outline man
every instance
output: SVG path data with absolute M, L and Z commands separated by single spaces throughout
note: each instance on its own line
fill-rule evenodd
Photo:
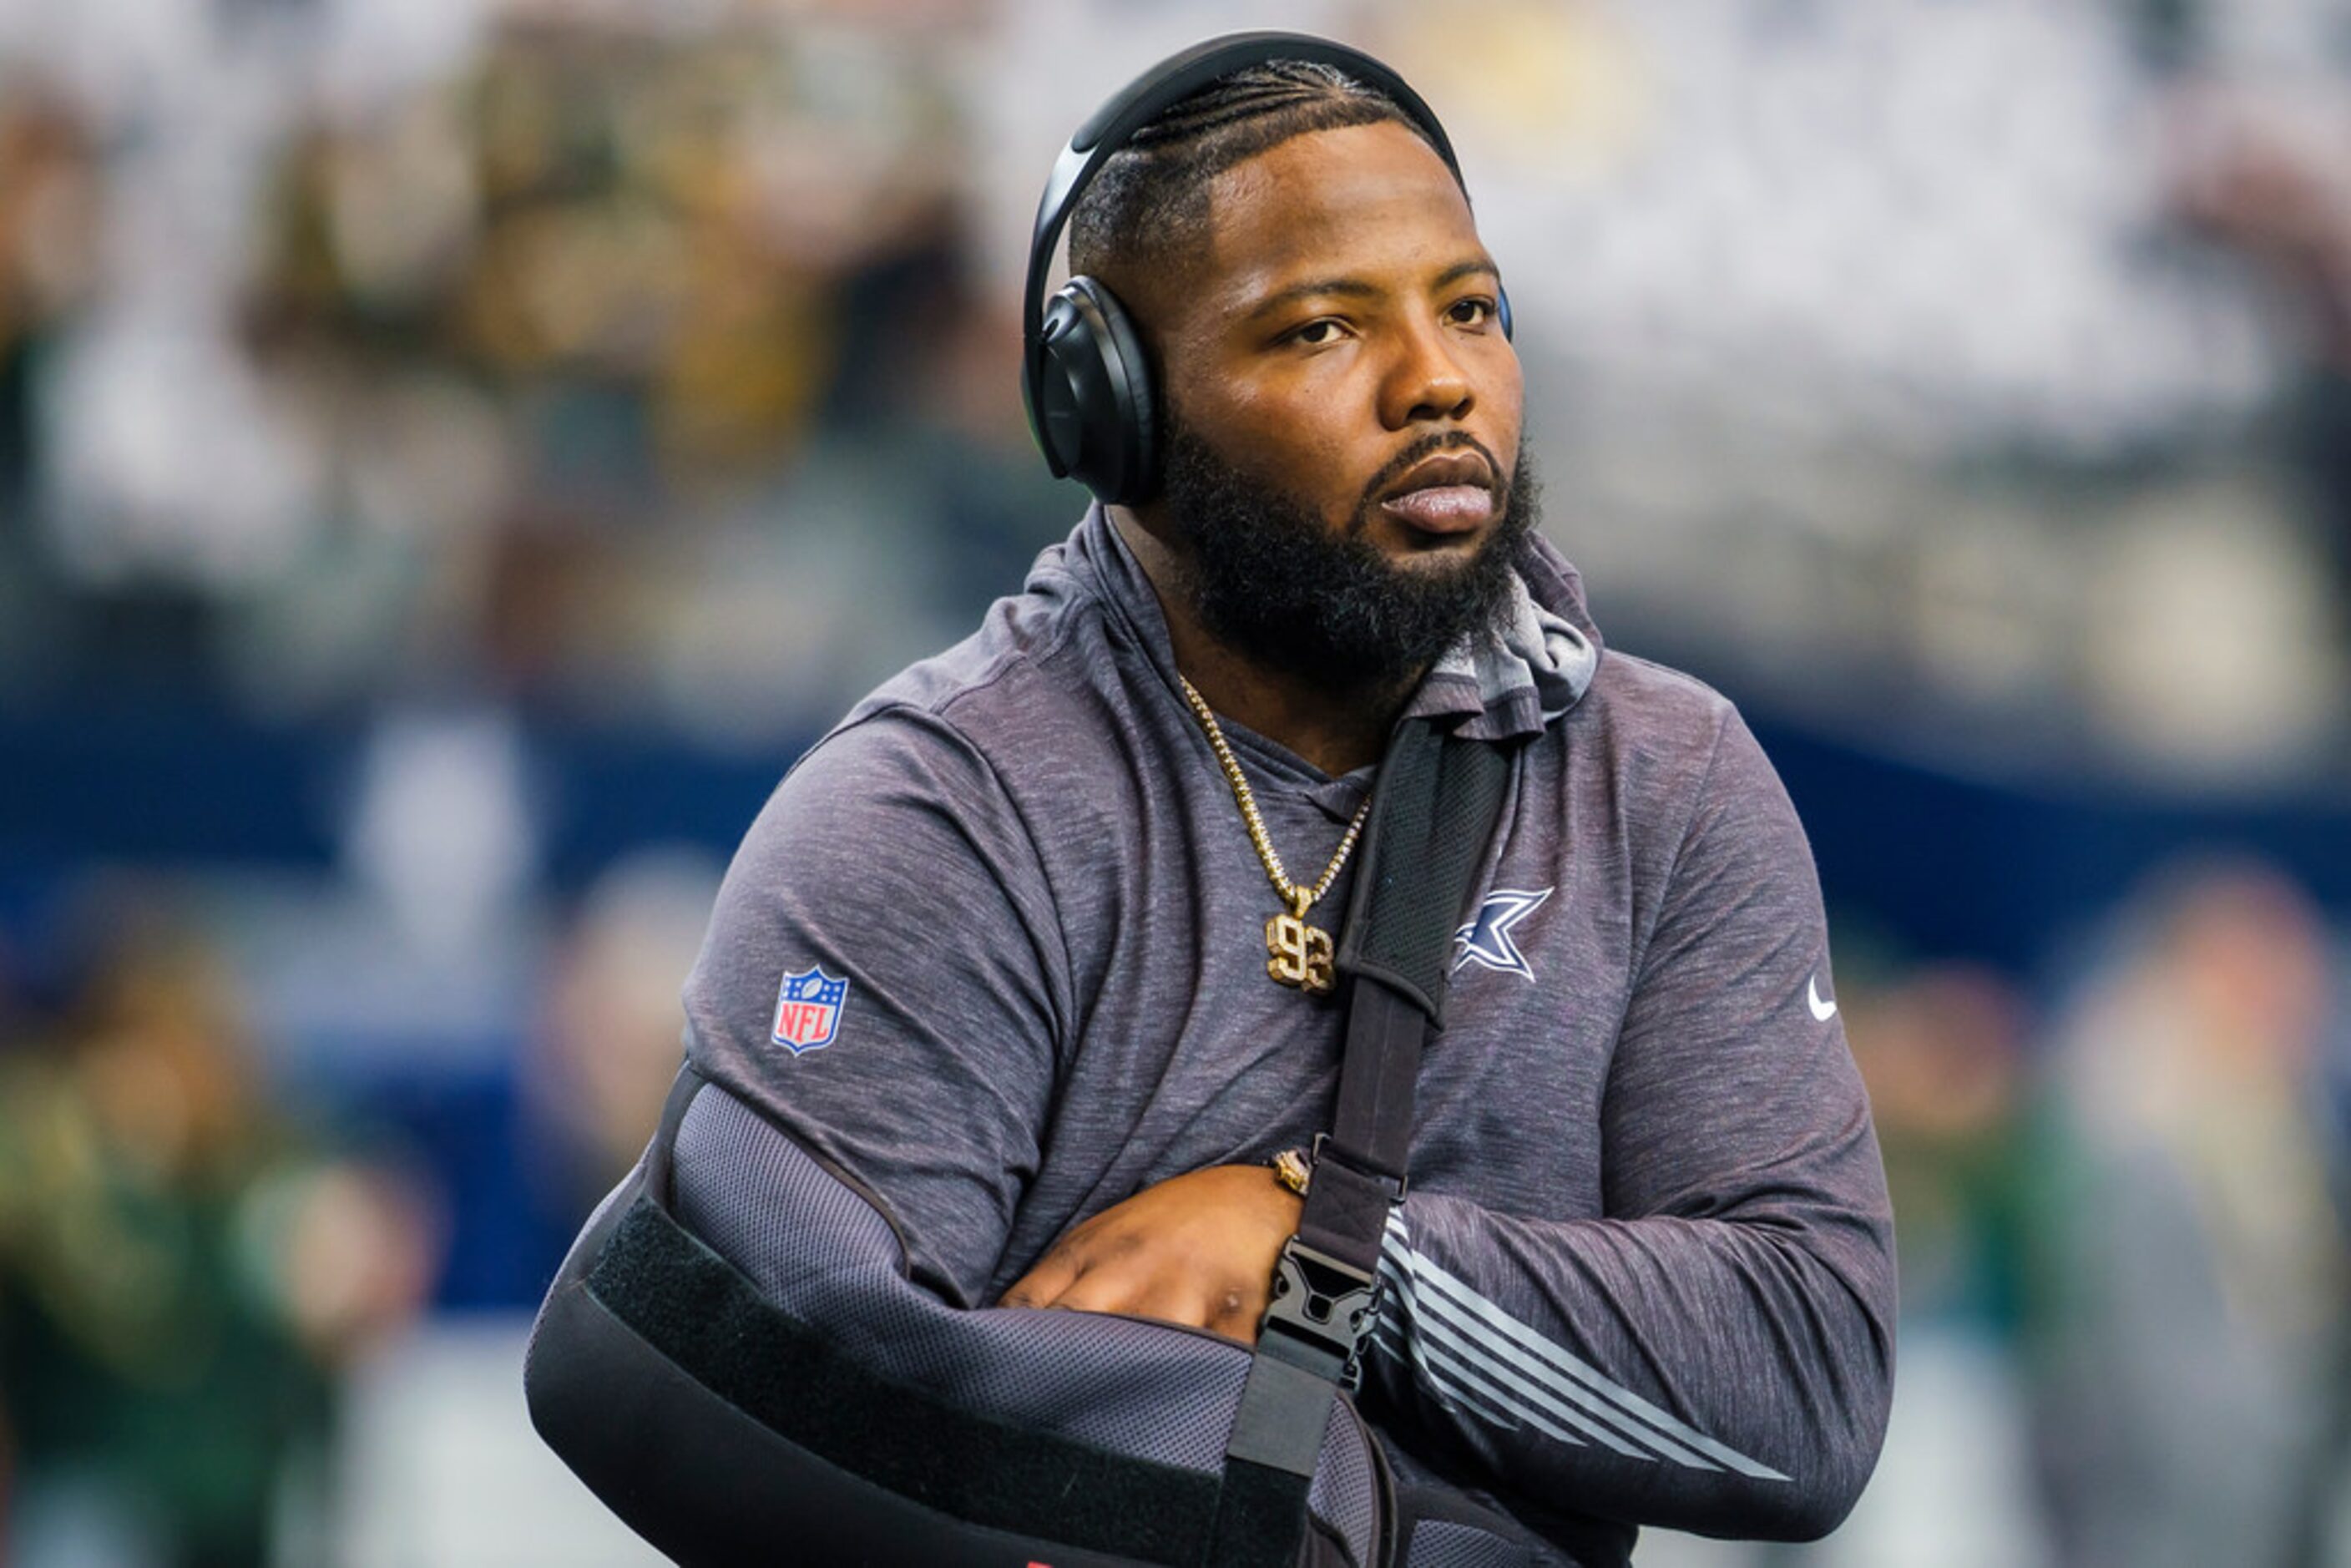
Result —
M 1507 1511 L 1544 1561 L 1624 1562 L 1642 1520 L 1729 1534 L 1818 1534 L 1844 1515 L 1875 1460 L 1891 1386 L 1891 1228 L 1868 1112 L 1838 1023 L 1808 846 L 1772 771 L 1727 702 L 1690 679 L 1602 648 L 1573 570 L 1541 538 L 1498 277 L 1451 167 L 1395 103 L 1326 67 L 1280 62 L 1244 69 L 1167 110 L 1112 161 L 1073 217 L 1071 262 L 1123 300 L 1157 375 L 1165 463 L 1144 499 L 1094 508 L 970 640 L 884 685 L 796 765 L 745 841 L 685 995 L 692 1062 L 865 1186 L 892 1215 L 916 1280 L 953 1301 L 1127 1312 L 1251 1339 L 1300 1198 L 1266 1164 L 1328 1126 L 1343 1014 L 1314 946 L 1346 904 L 1355 825 L 1398 717 L 1434 714 L 1465 736 L 1514 745 L 1514 778 L 1472 917 L 1457 936 L 1447 1024 L 1425 1058 L 1409 1189 L 1388 1227 L 1380 1322 L 1362 1400 L 1404 1484 Z

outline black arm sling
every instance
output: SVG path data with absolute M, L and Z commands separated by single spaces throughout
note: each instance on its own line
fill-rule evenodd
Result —
M 1349 1400 L 1373 1318 L 1381 1238 L 1405 1186 L 1416 1082 L 1426 1036 L 1440 1024 L 1451 944 L 1509 787 L 1510 753 L 1413 719 L 1399 725 L 1380 769 L 1338 962 L 1349 990 L 1346 1040 L 1332 1127 L 1320 1137 L 1299 1230 L 1283 1249 L 1255 1352 L 1201 1331 L 1093 1313 L 952 1308 L 910 1282 L 886 1207 L 726 1091 L 684 1069 L 644 1157 L 592 1216 L 559 1272 L 533 1329 L 525 1387 L 537 1429 L 590 1490 L 649 1542 L 680 1563 L 998 1563 L 1055 1568 L 1253 1568 L 1391 1563 L 1406 1536 L 1377 1446 Z M 1415 1550 L 1413 1568 L 1445 1559 Z

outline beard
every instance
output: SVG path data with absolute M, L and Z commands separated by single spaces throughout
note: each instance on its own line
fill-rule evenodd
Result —
M 1442 566 L 1401 567 L 1367 537 L 1379 492 L 1432 453 L 1463 447 L 1479 451 L 1499 476 L 1499 460 L 1467 433 L 1434 433 L 1400 453 L 1368 481 L 1347 524 L 1334 533 L 1317 510 L 1292 494 L 1229 465 L 1171 413 L 1166 419 L 1163 497 L 1184 557 L 1186 585 L 1202 626 L 1228 646 L 1263 667 L 1293 673 L 1329 691 L 1388 691 L 1414 682 L 1464 636 L 1499 624 L 1522 547 L 1539 521 L 1539 485 L 1522 438 L 1493 530 L 1468 559 Z

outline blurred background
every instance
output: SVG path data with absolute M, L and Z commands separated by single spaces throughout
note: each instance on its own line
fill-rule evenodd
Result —
M 1280 23 L 1344 37 L 1395 63 L 1447 121 L 1514 299 L 1552 536 L 1582 567 L 1610 643 L 1687 667 L 1740 702 L 1805 816 L 1838 936 L 1838 991 L 1876 1105 L 1899 1214 L 1906 1338 L 1889 1449 L 1855 1519 L 1821 1547 L 1764 1550 L 1650 1534 L 1648 1565 L 2351 1563 L 2351 1286 L 2343 1225 L 2351 776 L 2351 0 L 1527 0 L 1273 5 L 1067 0 L 0 0 L 0 1557 L 13 1566 L 646 1563 L 527 1430 L 517 1374 L 528 1314 L 585 1210 L 641 1146 L 677 1056 L 676 996 L 729 851 L 790 758 L 877 679 L 960 635 L 1082 508 L 1033 454 L 1016 399 L 1018 277 L 1038 189 L 1068 130 L 1134 70 L 1211 31 Z

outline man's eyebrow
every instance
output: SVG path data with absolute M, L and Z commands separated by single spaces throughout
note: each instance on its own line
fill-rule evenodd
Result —
M 1371 298 L 1384 290 L 1365 279 L 1343 277 L 1308 279 L 1284 287 L 1253 306 L 1248 313 L 1250 319 L 1268 315 L 1303 298 L 1325 296 Z M 1467 278 L 1482 276 L 1499 279 L 1499 270 L 1491 260 L 1477 256 L 1458 262 L 1445 269 L 1428 285 L 1433 291 L 1444 289 Z
M 1267 297 L 1250 308 L 1249 314 L 1251 319 L 1270 314 L 1301 298 L 1323 296 L 1359 298 L 1374 297 L 1383 291 L 1366 280 L 1342 277 L 1311 279 L 1286 286 Z
M 1499 282 L 1499 268 L 1489 258 L 1477 257 L 1458 262 L 1440 274 L 1431 285 L 1433 289 L 1442 289 L 1474 277 L 1485 277 Z

